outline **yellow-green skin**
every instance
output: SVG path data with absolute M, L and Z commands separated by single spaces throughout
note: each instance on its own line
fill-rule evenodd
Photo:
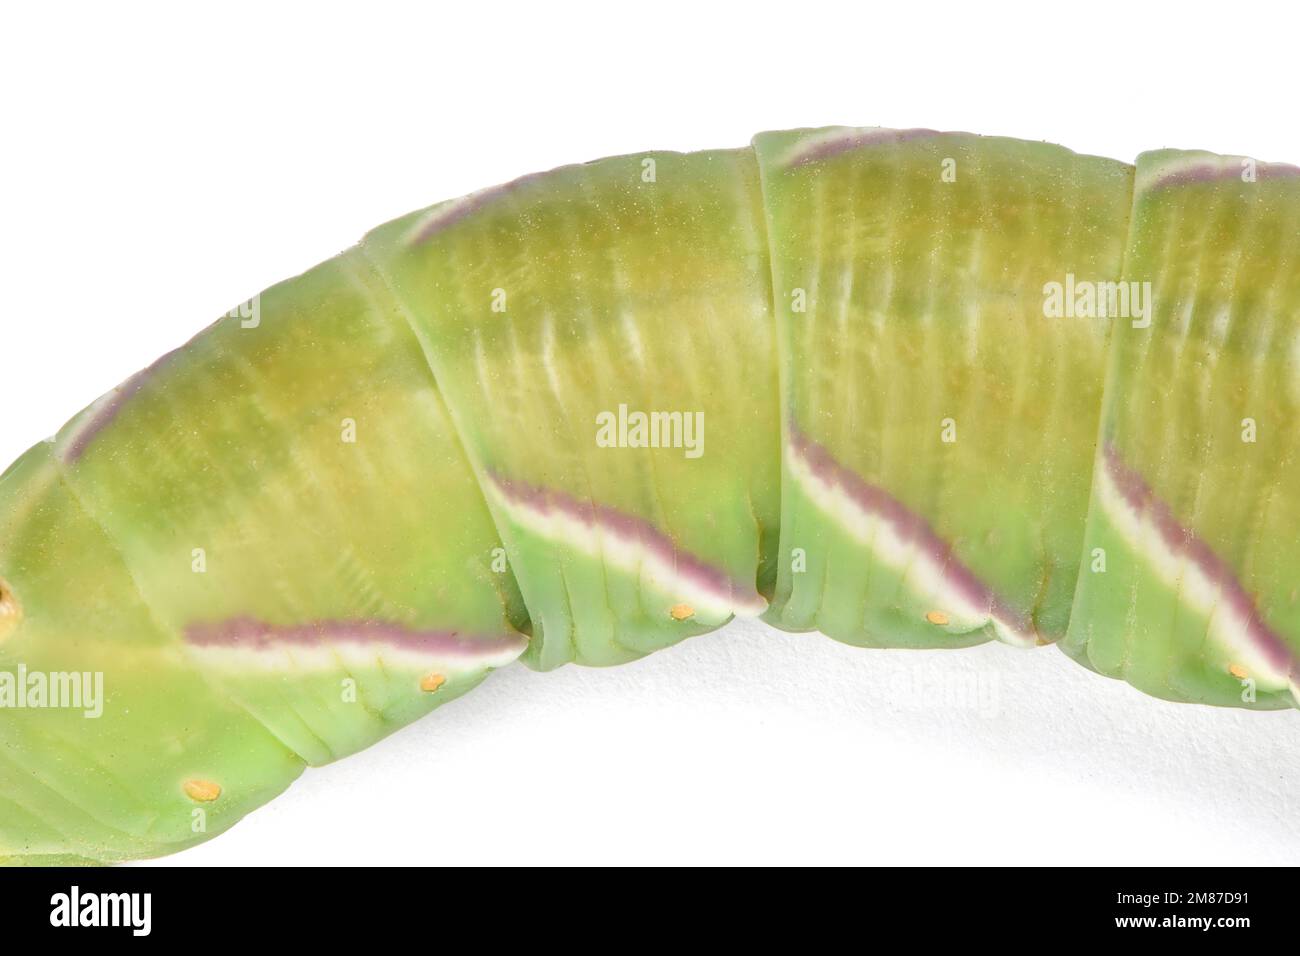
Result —
M 1058 642 L 1084 664 L 1171 699 L 1256 707 L 1290 707 L 1300 618 L 1295 599 L 1300 322 L 1300 178 L 1275 165 L 1241 179 L 1236 158 L 1147 153 L 1135 167 L 1040 144 L 962 134 L 835 129 L 759 135 L 751 149 L 619 157 L 533 176 L 393 221 L 335 259 L 263 293 L 74 418 L 53 440 L 36 445 L 0 478 L 0 859 L 12 863 L 108 862 L 170 853 L 220 832 L 285 788 L 302 770 L 359 750 L 519 658 L 534 667 L 622 663 L 745 615 L 863 646 L 965 647 L 994 637 L 1029 646 Z M 1152 321 L 1047 316 L 1044 285 L 1066 279 L 1152 282 Z M 4 673 L 102 679 L 102 708 L 4 705 Z M 702 416 L 702 444 L 637 447 L 600 430 L 620 410 Z

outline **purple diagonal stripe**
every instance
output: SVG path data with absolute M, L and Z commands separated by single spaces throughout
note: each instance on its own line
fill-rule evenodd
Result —
M 1035 635 L 1038 631 L 1030 618 L 1010 605 L 981 580 L 977 574 L 956 557 L 951 543 L 943 539 L 926 520 L 884 489 L 869 482 L 836 460 L 826 448 L 805 434 L 792 421 L 789 425 L 789 444 L 811 472 L 822 481 L 837 488 L 862 510 L 890 524 L 898 536 L 941 566 L 943 581 L 973 606 L 987 608 L 992 616 L 1026 634 Z
M 97 402 L 87 421 L 76 428 L 63 454 L 64 460 L 69 463 L 77 461 L 83 455 L 94 440 L 117 416 L 125 405 L 162 367 L 183 349 L 178 348 L 166 353 L 149 366 L 129 378 Z
M 1225 164 L 1213 159 L 1207 159 L 1203 162 L 1176 169 L 1164 175 L 1159 176 L 1146 187 L 1149 191 L 1171 186 L 1201 183 L 1224 182 L 1232 180 L 1240 180 L 1242 170 L 1240 165 Z M 1288 164 L 1256 162 L 1255 173 L 1257 181 L 1295 178 L 1300 176 L 1300 167 Z
M 1191 562 L 1210 580 L 1220 588 L 1223 599 L 1243 622 L 1247 640 L 1276 670 L 1295 678 L 1297 669 L 1294 654 L 1280 635 L 1268 626 L 1252 597 L 1227 563 L 1194 531 L 1180 522 L 1168 504 L 1156 494 L 1140 473 L 1128 464 L 1112 442 L 1106 441 L 1103 451 L 1104 465 L 1113 484 L 1133 511 L 1150 519 L 1169 551 Z
M 823 138 L 815 136 L 807 143 L 794 150 L 785 163 L 786 168 L 792 168 L 823 160 L 859 148 L 875 145 L 902 143 L 918 139 L 941 135 L 939 131 L 923 128 L 902 130 L 884 129 L 846 130 L 840 135 L 829 135 Z
M 185 641 L 199 647 L 263 650 L 286 646 L 309 648 L 344 643 L 381 646 L 425 653 L 436 656 L 465 658 L 488 657 L 504 651 L 521 651 L 527 646 L 527 638 L 521 634 L 483 635 L 464 634 L 458 631 L 412 629 L 396 623 L 373 619 L 315 621 L 299 625 L 276 625 L 250 617 L 235 617 L 216 622 L 192 624 L 185 628 Z
M 459 199 L 452 200 L 432 210 L 424 221 L 409 238 L 408 245 L 414 247 L 422 244 L 444 230 L 462 221 L 481 209 L 527 185 L 547 177 L 551 172 L 537 172 L 524 175 L 507 183 L 477 191 Z
M 630 541 L 675 569 L 675 573 L 693 585 L 737 606 L 748 607 L 764 603 L 754 587 L 734 580 L 724 570 L 677 546 L 673 539 L 646 520 L 626 513 L 610 506 L 581 500 L 555 489 L 538 486 L 516 478 L 507 478 L 490 471 L 488 475 L 507 500 L 543 514 L 562 514 L 591 528 Z

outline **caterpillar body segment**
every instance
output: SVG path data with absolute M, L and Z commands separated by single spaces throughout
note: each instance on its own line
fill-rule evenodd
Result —
M 1065 651 L 1103 673 L 1123 678 L 1149 694 L 1170 699 L 1262 708 L 1294 707 L 1300 627 L 1300 474 L 1300 311 L 1300 169 L 1235 157 L 1167 150 L 1140 156 L 1123 282 L 1149 282 L 1154 293 L 1148 319 L 1115 323 L 1085 539 L 1107 555 L 1106 574 L 1081 574 Z
M 808 133 L 767 133 L 756 137 L 771 238 L 781 352 L 784 484 L 780 574 L 772 624 L 817 629 L 842 641 L 871 646 L 953 647 L 995 638 L 1019 645 L 1053 642 L 1066 631 L 1077 573 L 1105 366 L 1107 321 L 1045 317 L 1042 287 L 1070 276 L 1113 281 L 1119 275 L 1132 182 L 1132 167 L 1045 144 L 924 130 L 870 131 L 839 129 Z
M 304 763 L 260 722 L 206 681 L 149 607 L 119 551 L 72 491 L 52 445 L 44 442 L 31 449 L 0 478 L 0 533 L 3 537 L 6 601 L 20 604 L 0 653 L 7 679 L 6 704 L 0 718 L 0 860 L 35 865 L 89 863 L 162 855 L 221 831 L 286 788 L 300 773 Z M 189 800 L 182 788 L 197 781 L 220 781 L 221 799 L 202 805 Z M 61 674 L 76 697 L 60 707 L 45 706 Z M 38 674 L 46 686 L 26 680 Z
M 144 374 L 108 420 L 98 408 L 71 422 L 54 444 L 68 482 L 122 553 L 149 607 L 206 677 L 246 708 L 307 763 L 320 764 L 363 747 L 482 678 L 486 668 L 514 660 L 527 644 L 516 626 L 526 619 L 512 579 L 491 569 L 491 550 L 500 544 L 413 334 L 355 250 L 259 296 L 256 320 L 222 321 Z M 406 693 L 425 671 L 447 678 L 437 697 Z
M 862 646 L 959 647 L 994 639 L 1026 647 L 1055 643 L 1083 665 L 1169 699 L 1266 709 L 1294 706 L 1300 632 L 1296 410 L 1300 402 L 1300 170 L 1173 150 L 1142 155 L 1135 167 L 1042 144 L 960 133 L 835 129 L 760 134 L 749 149 L 616 157 L 524 178 L 381 225 L 349 251 L 256 297 L 85 410 L 0 476 L 0 853 L 6 863 L 105 862 L 164 854 L 213 836 L 282 790 L 304 769 L 356 751 L 471 688 L 500 665 L 619 664 L 746 615 Z
M 765 611 L 774 576 L 781 505 L 775 350 L 768 257 L 757 163 L 751 149 L 619 157 L 563 168 L 404 218 L 371 233 L 361 247 L 390 282 L 424 346 L 507 546 L 534 626 L 527 660 L 537 666 L 620 663 L 716 627 L 737 614 L 755 616 Z
M 285 787 L 303 769 L 354 752 L 460 694 L 525 650 L 527 619 L 512 576 L 491 566 L 499 538 L 412 331 L 355 250 L 261 294 L 249 315 L 224 319 L 73 419 L 52 442 L 39 445 L 4 477 L 0 523 L 6 589 L 22 603 L 21 619 L 0 645 L 5 672 L 103 675 L 102 715 L 36 706 L 0 710 L 5 811 L 0 813 L 0 855 L 36 860 L 68 854 L 100 862 L 167 853 L 220 831 Z

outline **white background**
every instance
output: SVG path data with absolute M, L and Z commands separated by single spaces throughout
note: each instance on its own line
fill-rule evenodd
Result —
M 57 428 L 69 415 L 236 303 L 350 245 L 369 227 L 416 207 L 538 169 L 627 151 L 743 145 L 759 129 L 838 123 L 969 130 L 1060 142 L 1079 150 L 1129 159 L 1148 147 L 1201 147 L 1275 160 L 1300 160 L 1293 23 L 1281 5 L 1074 3 L 1054 11 L 1041 4 L 676 3 L 503 5 L 469 0 L 460 4 L 275 7 L 222 1 L 204 14 L 169 4 L 45 4 L 0 15 L 0 466 Z M 517 668 L 358 757 L 307 775 L 286 795 L 211 843 L 173 858 L 172 863 L 757 863 L 1286 863 L 1300 858 L 1300 718 L 1168 705 L 1082 670 L 1056 651 L 869 652 L 739 624 L 626 668 L 536 674 Z

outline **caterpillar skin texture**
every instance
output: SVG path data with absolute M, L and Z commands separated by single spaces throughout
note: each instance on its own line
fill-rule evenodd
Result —
M 0 487 L 0 856 L 12 863 L 107 862 L 166 854 L 213 836 L 284 789 L 304 770 L 361 749 L 519 659 L 536 669 L 626 662 L 746 615 L 864 647 L 1057 646 L 1076 662 L 1168 700 L 1269 709 L 1295 706 L 1299 641 L 1300 169 L 1170 149 L 1141 155 L 1134 166 L 1045 144 L 956 133 L 839 128 L 760 134 L 747 149 L 616 157 L 527 177 L 388 222 L 345 253 L 264 292 L 93 404 L 6 470 Z

